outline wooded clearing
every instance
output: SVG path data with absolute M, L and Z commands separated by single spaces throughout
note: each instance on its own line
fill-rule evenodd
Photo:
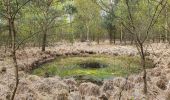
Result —
M 0 99 L 5 100 L 170 100 L 170 17 L 170 0 L 0 0 L 0 83 Z

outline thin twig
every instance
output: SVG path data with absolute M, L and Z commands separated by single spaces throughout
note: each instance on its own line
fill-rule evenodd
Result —
M 121 88 L 121 90 L 119 94 L 119 100 L 121 100 L 122 95 L 122 91 L 123 92 L 126 85 L 127 85 L 128 77 L 126 77 L 126 79 L 125 83 Z

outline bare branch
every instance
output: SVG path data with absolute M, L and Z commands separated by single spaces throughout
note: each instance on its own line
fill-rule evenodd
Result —
M 25 5 L 31 1 L 32 0 L 27 0 L 26 2 L 19 7 L 18 5 L 16 12 L 12 15 L 12 17 L 14 20 L 15 18 L 18 13 Z
M 110 9 L 111 10 L 102 0 L 96 1 L 98 0 L 92 0 L 94 3 L 98 5 L 101 9 L 102 10 L 106 12 L 106 13 L 110 13 Z M 99 2 L 100 2 L 100 3 L 99 4 Z
M 121 100 L 122 95 L 122 91 L 123 92 L 126 85 L 127 85 L 128 78 L 127 76 L 125 83 L 121 88 L 121 90 L 119 94 L 119 100 Z
M 165 4 L 164 4 L 159 12 L 158 11 L 158 9 L 161 4 L 163 4 L 163 2 L 165 0 L 160 1 L 158 5 L 156 7 L 155 11 L 153 15 L 150 23 L 146 31 L 146 35 L 142 42 L 146 42 L 144 41 L 148 38 L 149 32 L 151 29 L 155 24 L 161 13 L 165 7 L 167 3 L 167 0 L 166 0 Z M 157 11 L 158 13 L 157 15 Z
M 134 31 L 135 29 L 134 23 L 133 19 L 131 11 L 130 12 L 129 0 L 126 0 L 126 5 L 128 9 L 129 18 L 131 22 L 133 29 Z

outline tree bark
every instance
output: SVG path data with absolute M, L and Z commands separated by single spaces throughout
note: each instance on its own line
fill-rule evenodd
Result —
M 14 90 L 12 95 L 11 100 L 14 100 L 15 95 L 18 87 L 19 81 L 18 68 L 18 66 L 16 56 L 16 33 L 14 21 L 13 19 L 10 24 L 10 26 L 12 30 L 11 34 L 12 32 L 12 56 L 13 62 L 15 69 L 15 81 L 16 81 Z
M 15 95 L 18 87 L 19 81 L 18 68 L 18 66 L 16 58 L 16 52 L 14 50 L 12 53 L 13 57 L 13 61 L 15 69 L 15 79 L 16 81 L 14 90 L 12 95 L 11 100 L 14 100 Z
M 160 33 L 159 35 L 159 43 L 161 43 L 161 39 L 162 35 Z
M 89 30 L 90 32 L 89 27 L 86 23 L 87 33 L 86 32 L 87 36 L 86 41 L 90 42 L 89 41 Z
M 10 26 L 12 21 L 11 16 L 11 3 L 10 5 L 11 1 L 7 0 L 6 3 L 6 8 L 8 16 L 7 20 L 8 22 L 8 26 L 9 38 L 9 42 L 8 40 L 9 44 L 9 47 L 12 48 L 12 31 L 11 26 Z
M 131 40 L 131 45 L 133 45 L 134 39 L 132 35 Z
M 72 37 L 71 36 L 72 40 L 73 41 L 71 41 L 73 45 L 74 41 L 74 35 L 73 31 L 72 27 L 73 29 L 72 20 L 72 15 L 70 13 L 69 17 L 70 23 L 70 28 L 71 32 L 70 30 Z
M 109 31 L 109 39 L 111 45 L 113 40 L 112 37 L 113 37 L 112 34 L 113 33 L 112 29 L 109 29 L 108 33 Z
M 123 36 L 123 32 L 122 25 L 121 23 L 120 32 L 120 44 L 122 44 Z
M 9 26 L 8 25 L 9 29 L 8 27 L 9 35 L 9 45 L 10 49 L 12 46 L 11 42 L 12 44 L 12 38 L 11 27 Z M 9 17 L 8 19 L 8 23 L 10 26 L 11 22 L 11 19 Z
M 45 30 L 43 33 L 43 34 L 42 47 L 42 51 L 44 52 L 46 48 L 47 35 L 47 31 Z
M 100 41 L 100 36 L 97 36 L 97 42 L 99 45 Z
M 114 40 L 114 45 L 116 42 L 116 32 L 115 30 L 113 35 L 115 36 L 113 36 Z
M 143 74 L 144 88 L 144 94 L 147 94 L 147 78 L 146 65 L 146 60 L 144 50 L 142 42 L 140 45 L 141 53 L 141 61 L 143 69 Z
M 165 9 L 165 41 L 167 44 L 168 40 L 168 29 L 167 31 L 168 27 L 168 4 L 166 4 Z

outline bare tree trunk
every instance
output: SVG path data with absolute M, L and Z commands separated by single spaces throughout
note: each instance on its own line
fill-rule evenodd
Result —
M 100 41 L 100 36 L 97 36 L 97 42 L 99 45 Z
M 72 38 L 71 36 L 72 40 L 73 41 L 71 41 L 73 45 L 74 41 L 74 36 L 72 26 L 73 26 L 72 23 L 72 15 L 71 14 L 69 15 L 70 25 L 71 32 Z
M 12 5 L 11 6 L 11 2 L 14 2 L 11 0 L 3 0 L 6 11 L 6 14 L 4 15 L 7 15 L 8 26 L 9 28 L 8 27 L 10 41 L 11 49 L 12 58 L 15 69 L 15 85 L 12 95 L 10 99 L 13 100 L 14 100 L 18 86 L 19 82 L 18 67 L 16 56 L 16 49 L 17 51 L 16 42 L 16 34 L 17 34 L 15 25 L 14 21 L 15 23 L 16 16 L 22 8 L 23 7 L 31 0 L 28 0 L 22 5 L 19 7 L 17 4 L 15 11 Z M 17 0 L 16 1 L 16 3 L 18 3 Z
M 18 68 L 16 57 L 16 52 L 14 50 L 12 53 L 13 57 L 13 61 L 15 69 L 15 79 L 16 81 L 14 90 L 12 95 L 11 100 L 14 100 L 15 95 L 18 87 L 19 81 Z
M 160 32 L 159 39 L 159 43 L 161 43 L 161 38 L 162 36 Z
M 11 99 L 12 100 L 14 100 L 15 96 L 18 86 L 19 82 L 18 69 L 17 61 L 16 56 L 16 36 L 15 23 L 14 22 L 15 18 L 13 18 L 12 13 L 11 2 L 12 1 L 8 0 L 6 2 L 7 9 L 6 7 L 7 11 L 8 19 L 7 17 L 8 23 L 8 25 L 9 29 L 8 27 L 9 35 L 10 43 L 12 50 L 11 49 L 12 58 L 15 69 L 15 79 L 16 83 L 15 81 L 15 87 L 12 94 Z
M 8 0 L 4 3 L 6 4 L 6 8 L 8 16 L 7 20 L 8 22 L 8 26 L 9 38 L 9 42 L 8 40 L 9 44 L 9 47 L 12 48 L 12 32 L 10 24 L 11 24 L 11 3 L 10 5 L 11 1 Z
M 80 41 L 83 42 L 84 41 L 83 34 L 80 34 Z
M 116 44 L 116 36 L 114 32 L 114 42 L 112 43 Z
M 114 39 L 114 45 L 116 42 L 116 31 L 114 31 L 114 37 L 113 35 Z
M 132 36 L 131 39 L 131 45 L 133 45 L 134 40 Z
M 152 42 L 155 43 L 155 37 L 152 37 Z
M 165 9 L 165 41 L 167 44 L 168 40 L 168 29 L 167 31 L 168 27 L 168 4 L 166 4 Z
M 8 25 L 9 29 L 8 27 L 9 35 L 9 45 L 10 49 L 12 46 L 11 42 L 12 44 L 12 38 L 11 27 L 9 26 Z M 9 17 L 8 19 L 8 23 L 10 26 L 11 22 L 11 19 Z
M 126 39 L 125 37 L 124 41 L 125 45 L 127 44 Z
M 112 39 L 113 41 L 112 36 L 113 38 L 112 33 L 113 33 L 112 29 L 110 29 L 108 30 L 109 36 L 109 40 L 111 45 L 112 43 Z
M 123 36 L 122 24 L 121 23 L 120 35 L 120 44 L 122 44 Z
M 124 35 L 123 39 L 125 46 L 127 43 L 127 39 L 126 35 Z
M 90 32 L 89 27 L 86 23 L 87 33 L 86 32 L 87 36 L 86 41 L 89 41 L 89 30 Z
M 42 47 L 42 51 L 45 51 L 46 45 L 47 33 L 46 29 L 43 33 L 43 34 Z
M 15 69 L 15 78 L 16 82 L 14 90 L 12 95 L 11 100 L 14 100 L 15 95 L 18 87 L 19 81 L 18 68 L 18 66 L 16 56 L 16 33 L 14 21 L 13 19 L 10 24 L 10 26 L 12 30 L 11 34 L 12 32 L 12 56 Z
M 144 93 L 147 94 L 147 78 L 146 65 L 146 60 L 144 50 L 143 44 L 141 42 L 140 46 L 141 52 L 141 61 L 143 69 L 143 74 L 144 88 Z

